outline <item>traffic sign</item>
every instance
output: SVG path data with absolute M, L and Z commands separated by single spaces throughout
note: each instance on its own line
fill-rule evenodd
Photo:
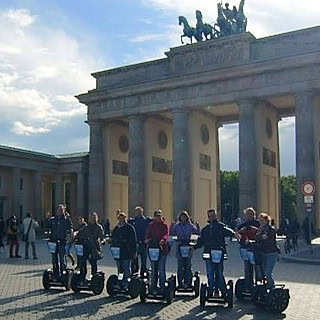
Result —
M 314 200 L 314 196 L 311 196 L 307 195 L 309 196 L 304 196 L 304 203 L 307 204 L 313 204 Z
M 313 182 L 309 181 L 305 181 L 302 186 L 302 191 L 305 196 L 310 196 L 314 195 L 315 191 L 315 184 Z

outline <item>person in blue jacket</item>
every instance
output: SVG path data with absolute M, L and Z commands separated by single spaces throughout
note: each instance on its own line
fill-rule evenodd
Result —
M 144 209 L 140 206 L 135 207 L 135 216 L 127 221 L 134 227 L 136 233 L 137 239 L 137 258 L 133 260 L 131 264 L 132 272 L 133 273 L 137 272 L 139 268 L 139 257 L 140 255 L 141 262 L 140 275 L 143 276 L 147 269 L 146 265 L 147 263 L 147 251 L 145 241 L 145 236 L 146 230 L 149 224 L 152 220 L 151 218 L 144 215 Z

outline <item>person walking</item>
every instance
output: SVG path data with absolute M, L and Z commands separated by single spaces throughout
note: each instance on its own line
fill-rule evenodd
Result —
M 33 259 L 37 259 L 36 248 L 35 243 L 36 239 L 36 235 L 35 231 L 39 226 L 39 225 L 32 217 L 31 213 L 27 213 L 26 217 L 23 221 L 24 238 L 25 244 L 25 259 L 29 259 L 29 244 L 31 244 L 32 249 Z
M 7 231 L 9 247 L 9 257 L 12 258 L 21 258 L 21 256 L 19 254 L 19 248 L 18 233 L 18 229 L 17 220 L 15 216 L 12 216 L 8 221 L 8 231 Z M 13 255 L 13 250 L 15 246 L 15 255 Z

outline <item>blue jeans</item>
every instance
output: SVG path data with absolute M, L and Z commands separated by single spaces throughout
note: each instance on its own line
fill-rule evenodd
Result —
M 131 261 L 129 260 L 123 260 L 117 259 L 116 261 L 118 272 L 118 274 L 123 273 L 123 286 L 124 288 L 128 288 L 128 279 L 130 276 L 130 265 Z
M 262 256 L 262 266 L 263 272 L 267 280 L 267 287 L 270 288 L 274 286 L 274 281 L 272 276 L 272 272 L 276 262 L 278 258 L 278 253 L 269 253 L 267 254 L 263 253 Z
M 177 272 L 178 282 L 178 286 L 182 287 L 184 284 L 188 286 L 189 287 L 191 286 L 192 278 L 191 261 L 191 257 L 187 258 L 178 257 L 177 260 L 178 274 Z
M 63 271 L 66 270 L 67 263 L 66 263 L 65 244 L 64 242 L 59 242 L 57 243 L 56 252 L 52 254 L 52 256 L 53 272 L 55 277 L 59 276 L 59 274 L 62 275 Z M 60 269 L 59 266 L 59 264 L 60 265 Z M 59 260 L 58 258 L 59 255 Z M 60 260 L 60 264 L 59 263 Z
M 214 289 L 219 289 L 224 297 L 227 293 L 227 289 L 225 279 L 223 273 L 223 261 L 218 264 L 214 263 L 213 263 L 211 259 L 205 259 L 206 268 L 207 272 L 208 285 L 209 289 L 208 291 L 210 295 L 213 293 Z
M 165 255 L 161 255 L 159 261 L 151 261 L 151 269 L 152 273 L 151 278 L 152 276 L 151 283 L 151 291 L 152 291 L 156 290 L 158 281 L 159 278 L 159 284 L 161 292 L 165 291 L 166 271 L 166 260 L 167 256 Z

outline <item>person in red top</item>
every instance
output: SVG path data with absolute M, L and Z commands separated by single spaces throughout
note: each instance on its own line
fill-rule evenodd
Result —
M 152 278 L 153 280 L 151 286 L 151 292 L 157 295 L 157 281 L 159 277 L 159 281 L 160 289 L 159 294 L 164 294 L 165 290 L 166 272 L 166 259 L 169 252 L 169 247 L 167 242 L 168 236 L 168 225 L 164 222 L 164 218 L 162 216 L 162 210 L 159 209 L 154 212 L 154 218 L 152 222 L 148 226 L 146 230 L 145 238 L 145 242 L 149 248 L 160 248 L 160 256 L 158 261 L 151 261 Z

